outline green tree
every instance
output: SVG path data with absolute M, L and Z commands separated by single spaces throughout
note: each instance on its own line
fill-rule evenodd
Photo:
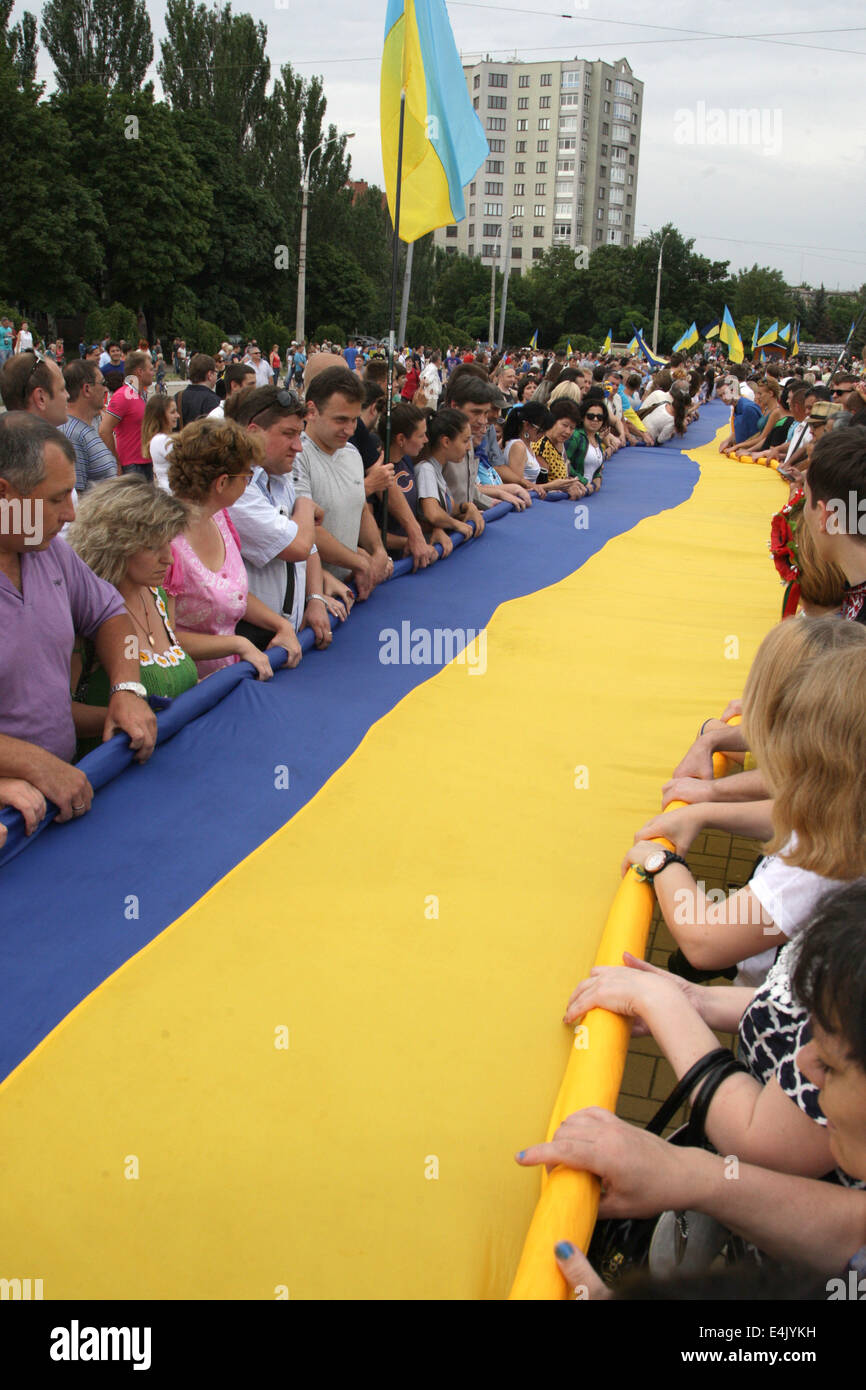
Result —
M 750 270 L 743 271 L 734 277 L 734 286 L 729 305 L 742 337 L 743 330 L 740 326 L 740 319 L 748 315 L 761 318 L 765 328 L 769 327 L 774 320 L 778 319 L 781 326 L 792 317 L 793 303 L 787 290 L 782 272 L 755 264 Z
M 157 69 L 168 101 L 176 111 L 208 113 L 229 132 L 229 147 L 222 149 L 228 158 L 255 145 L 257 126 L 266 114 L 270 63 L 266 56 L 267 26 L 246 14 L 232 15 L 231 4 L 206 6 L 193 0 L 168 0 L 166 15 L 167 38 L 161 41 L 161 59 Z
M 8 27 L 14 0 L 0 0 L 0 41 L 6 49 L 11 60 L 21 86 L 33 84 L 35 80 L 38 48 L 37 41 L 37 22 L 33 14 L 25 11 L 20 22 L 10 29 Z
M 92 285 L 99 273 L 105 225 L 96 193 L 78 177 L 76 153 L 67 125 L 47 104 L 39 101 L 39 88 L 27 78 L 16 63 L 13 49 L 5 35 L 0 48 L 0 108 L 3 112 L 3 139 L 0 143 L 0 186 L 4 190 L 0 206 L 0 294 L 21 304 L 56 314 L 74 313 L 87 308 L 93 301 Z
M 376 287 L 351 255 L 339 245 L 326 243 L 319 246 L 317 256 L 310 262 L 307 281 L 307 318 L 309 322 L 338 321 L 351 333 L 366 331 L 371 315 L 375 312 L 377 299 Z
M 42 13 L 41 38 L 53 61 L 59 90 L 66 92 L 90 83 L 132 92 L 140 88 L 153 57 L 153 38 L 145 0 L 47 0 Z

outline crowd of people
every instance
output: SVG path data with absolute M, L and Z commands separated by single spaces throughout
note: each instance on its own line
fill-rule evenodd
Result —
M 719 1084 L 705 1115 L 710 1151 L 675 1148 L 600 1111 L 571 1116 L 551 1143 L 523 1151 L 518 1161 L 588 1168 L 604 1180 L 603 1213 L 640 1215 L 686 1206 L 707 1212 L 773 1259 L 793 1259 L 827 1275 L 866 1265 L 866 808 L 861 771 L 866 753 L 866 502 L 866 385 L 860 375 L 780 362 L 757 371 L 692 356 L 651 371 L 637 358 L 413 350 L 395 365 L 355 344 L 292 345 L 286 360 L 255 345 L 187 356 L 180 339 L 171 352 L 187 384 L 175 398 L 155 390 L 159 352 L 105 341 L 68 362 L 28 346 L 10 353 L 0 369 L 0 509 L 0 804 L 18 809 L 30 834 L 53 803 L 60 823 L 88 814 L 94 796 L 81 755 L 120 732 L 143 762 L 156 746 L 156 712 L 221 667 L 248 660 L 259 680 L 271 680 L 273 647 L 297 666 L 304 628 L 325 651 L 334 631 L 408 556 L 415 570 L 440 562 L 459 541 L 483 544 L 486 511 L 504 501 L 519 513 L 547 498 L 595 496 L 614 454 L 630 444 L 653 448 L 683 437 L 705 401 L 719 397 L 732 409 L 721 453 L 771 462 L 788 482 L 786 564 L 797 590 L 789 618 L 766 634 L 741 697 L 720 720 L 709 718 L 663 789 L 663 799 L 686 804 L 641 826 L 625 862 L 651 883 L 680 952 L 674 973 L 631 958 L 580 983 L 566 1006 L 569 1025 L 597 1006 L 622 1014 L 653 1035 L 680 1078 L 718 1046 L 716 1032 L 738 1032 L 740 1069 Z M 709 903 L 684 859 L 698 834 L 711 827 L 768 843 L 750 882 L 722 903 Z M 585 1257 L 565 1243 L 557 1256 L 572 1285 L 607 1294 Z M 725 1182 L 720 1154 L 739 1157 L 741 1182 Z M 732 758 L 736 772 L 714 780 L 713 753 Z M 734 985 L 701 983 L 730 968 L 738 973 Z M 846 525 L 838 525 L 838 498 L 850 509 Z

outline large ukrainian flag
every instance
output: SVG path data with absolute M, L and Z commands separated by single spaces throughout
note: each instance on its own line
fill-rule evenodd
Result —
M 401 92 L 406 92 L 399 234 L 401 239 L 410 243 L 436 228 L 462 220 L 466 214 L 462 187 L 471 180 L 490 150 L 480 122 L 472 106 L 443 0 L 388 0 L 380 92 L 380 113 L 384 172 L 389 209 L 395 225 Z

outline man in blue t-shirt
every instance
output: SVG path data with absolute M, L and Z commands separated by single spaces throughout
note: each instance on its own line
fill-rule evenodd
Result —
M 347 345 L 343 351 L 343 355 L 350 370 L 354 371 L 355 368 L 358 351 L 354 344 L 354 340 L 350 338 Z
M 755 402 L 740 394 L 738 380 L 733 374 L 722 378 L 717 388 L 717 395 L 733 407 L 731 422 L 731 434 L 719 444 L 719 452 L 726 453 L 735 450 L 738 444 L 754 435 L 757 431 L 762 412 Z

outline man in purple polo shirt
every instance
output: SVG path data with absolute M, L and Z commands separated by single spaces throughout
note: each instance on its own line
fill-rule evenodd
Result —
M 70 692 L 70 664 L 75 633 L 94 639 L 98 659 L 108 674 L 111 689 L 104 734 L 106 739 L 121 730 L 127 734 L 140 762 L 150 757 L 156 738 L 156 720 L 145 699 L 138 660 L 130 643 L 130 625 L 123 601 L 114 587 L 99 579 L 59 536 L 62 526 L 73 519 L 74 448 L 59 431 L 31 414 L 11 412 L 0 418 L 0 663 L 0 777 L 28 782 L 59 808 L 58 821 L 86 814 L 94 793 L 84 772 L 69 764 L 75 752 L 76 736 Z

